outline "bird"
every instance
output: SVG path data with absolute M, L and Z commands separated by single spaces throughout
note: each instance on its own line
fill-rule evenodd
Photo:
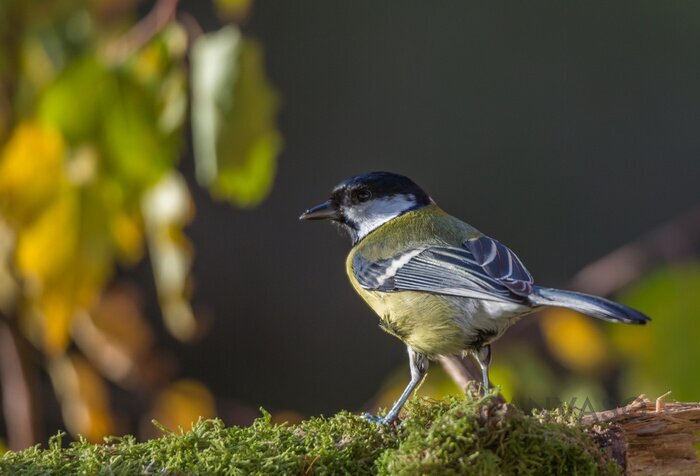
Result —
M 373 172 L 350 177 L 335 186 L 328 200 L 305 211 L 299 220 L 329 220 L 339 225 L 351 237 L 352 247 L 346 259 L 346 271 L 353 288 L 379 317 L 380 328 L 404 342 L 407 348 L 411 380 L 397 401 L 384 417 L 365 415 L 378 424 L 395 423 L 405 403 L 427 374 L 430 361 L 442 356 L 471 355 L 481 369 L 483 391 L 490 389 L 488 371 L 491 360 L 491 344 L 523 316 L 546 307 L 564 308 L 606 321 L 643 325 L 651 319 L 635 309 L 597 296 L 535 285 L 531 274 L 512 250 L 468 224 L 442 210 L 426 192 L 408 177 L 389 172 Z

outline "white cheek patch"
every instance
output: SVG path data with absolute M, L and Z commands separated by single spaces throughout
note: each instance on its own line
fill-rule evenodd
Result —
M 357 240 L 361 239 L 369 233 L 388 221 L 398 216 L 408 210 L 416 206 L 416 201 L 414 196 L 409 194 L 403 194 L 385 198 L 372 200 L 363 204 L 359 204 L 349 208 L 346 212 L 347 217 L 352 221 L 355 226 L 357 233 Z

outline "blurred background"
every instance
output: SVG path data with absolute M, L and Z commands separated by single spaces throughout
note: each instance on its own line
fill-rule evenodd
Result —
M 514 248 L 540 284 L 604 294 L 647 312 L 654 321 L 644 328 L 601 323 L 559 310 L 523 320 L 495 345 L 492 379 L 508 398 L 527 408 L 571 402 L 587 410 L 611 408 L 644 393 L 653 398 L 671 389 L 671 398 L 688 401 L 700 398 L 700 192 L 700 54 L 700 5 L 696 2 L 444 2 L 428 7 L 425 2 L 190 0 L 2 0 L 0 10 L 0 448 L 18 449 L 43 441 L 60 429 L 99 442 L 105 434 L 134 433 L 142 440 L 160 434 L 151 419 L 175 430 L 201 417 L 219 416 L 228 424 L 248 424 L 263 406 L 278 421 L 389 406 L 409 379 L 403 344 L 379 330 L 377 318 L 354 294 L 343 271 L 349 241 L 329 225 L 297 222 L 301 211 L 325 199 L 333 185 L 351 174 L 388 169 L 414 178 L 443 208 Z M 461 391 L 437 363 L 419 393 L 436 397 Z

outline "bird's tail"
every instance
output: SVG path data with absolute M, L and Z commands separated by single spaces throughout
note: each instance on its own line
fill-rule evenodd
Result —
M 533 292 L 530 296 L 531 303 L 538 305 L 560 307 L 576 311 L 583 314 L 600 319 L 612 322 L 619 322 L 631 324 L 644 324 L 651 319 L 642 313 L 630 307 L 599 297 L 577 292 L 535 286 Z

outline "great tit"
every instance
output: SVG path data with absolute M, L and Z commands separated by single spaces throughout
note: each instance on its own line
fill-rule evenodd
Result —
M 642 325 L 651 319 L 639 311 L 603 298 L 581 293 L 536 286 L 532 277 L 515 253 L 498 241 L 483 234 L 470 225 L 448 214 L 436 205 L 429 195 L 407 177 L 387 172 L 374 172 L 352 177 L 337 185 L 326 202 L 309 209 L 300 216 L 300 220 L 333 220 L 348 232 L 353 244 L 346 261 L 347 274 L 355 290 L 379 316 L 381 328 L 406 343 L 410 362 L 411 380 L 398 400 L 384 418 L 371 417 L 374 421 L 386 423 L 395 421 L 403 405 L 427 373 L 429 360 L 445 355 L 472 354 L 481 369 L 484 389 L 489 385 L 488 370 L 491 358 L 491 344 L 521 317 L 541 308 L 553 306 L 569 309 L 607 321 Z

